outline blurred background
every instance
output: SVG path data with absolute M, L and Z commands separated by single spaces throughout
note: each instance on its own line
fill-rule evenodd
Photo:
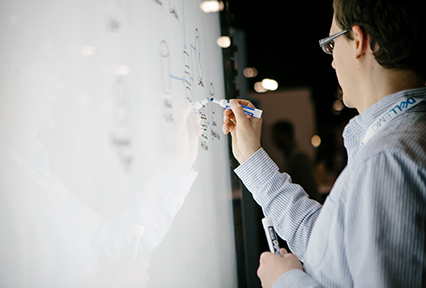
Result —
M 318 40 L 327 37 L 330 29 L 333 13 L 331 0 L 321 1 L 281 1 L 275 0 L 259 1 L 229 0 L 229 8 L 231 15 L 231 26 L 245 33 L 247 67 L 253 67 L 258 71 L 256 76 L 248 79 L 250 91 L 254 91 L 254 84 L 266 78 L 276 79 L 280 89 L 285 89 L 299 87 L 310 87 L 312 91 L 312 97 L 316 107 L 316 121 L 319 131 L 346 121 L 355 112 L 345 108 L 337 113 L 333 106 L 336 97 L 338 84 L 334 70 L 331 66 L 332 57 L 324 53 L 318 45 Z
M 272 126 L 282 120 L 289 122 L 293 126 L 294 140 L 297 150 L 306 154 L 313 166 L 319 192 L 325 198 L 335 177 L 339 174 L 346 162 L 341 135 L 344 127 L 350 119 L 357 114 L 356 110 L 345 107 L 341 100 L 342 94 L 332 64 L 332 56 L 325 54 L 319 46 L 318 40 L 328 36 L 333 14 L 332 0 L 303 2 L 299 1 L 256 1 L 230 0 L 226 2 L 227 17 L 226 21 L 229 27 L 232 41 L 230 57 L 235 60 L 236 97 L 249 99 L 259 108 L 264 110 L 264 123 L 262 139 L 262 145 L 279 165 L 285 161 L 282 149 L 273 139 Z

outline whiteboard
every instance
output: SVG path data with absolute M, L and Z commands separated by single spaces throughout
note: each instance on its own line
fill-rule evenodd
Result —
M 34 287 L 182 287 L 237 287 L 237 281 L 232 199 L 227 137 L 221 132 L 223 108 L 208 103 L 196 112 L 191 104 L 209 97 L 225 98 L 222 52 L 215 42 L 220 35 L 219 13 L 203 13 L 200 0 L 35 0 L 6 1 L 1 0 L 1 38 L 5 45 L 1 48 L 0 141 L 0 191 L 2 199 L 1 226 L 10 236 L 2 236 L 0 242 L 3 259 L 0 267 L 3 284 L 17 283 Z M 80 231 L 81 225 L 88 227 L 90 237 Z M 128 212 L 128 207 L 136 206 L 142 210 L 140 216 L 134 209 Z M 19 250 L 19 257 L 9 257 L 15 250 Z M 151 225 L 160 230 L 150 234 Z M 134 225 L 139 220 L 150 224 Z

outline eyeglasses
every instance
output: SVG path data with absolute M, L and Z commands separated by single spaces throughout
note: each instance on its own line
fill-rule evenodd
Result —
M 344 34 L 349 32 L 351 30 L 345 30 L 330 36 L 326 38 L 319 40 L 319 44 L 323 51 L 328 54 L 332 55 L 333 54 L 334 44 L 334 39 Z

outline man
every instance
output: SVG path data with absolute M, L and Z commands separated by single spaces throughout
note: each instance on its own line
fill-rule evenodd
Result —
M 348 164 L 339 176 L 323 206 L 307 197 L 305 192 L 292 183 L 288 175 L 279 173 L 278 168 L 260 146 L 261 121 L 245 116 L 239 104 L 252 105 L 247 101 L 231 101 L 232 110 L 225 110 L 223 131 L 232 135 L 234 155 L 241 164 L 235 171 L 252 193 L 254 198 L 263 208 L 265 215 L 273 218 L 278 233 L 288 244 L 293 254 L 283 251 L 283 257 L 266 252 L 261 255 L 258 274 L 264 287 L 426 287 L 426 128 L 425 47 L 425 3 L 403 0 L 372 1 L 352 0 L 334 0 L 334 14 L 329 37 L 320 41 L 324 51 L 333 56 L 332 64 L 343 91 L 343 100 L 346 106 L 356 108 L 360 114 L 352 119 L 343 131 L 344 143 L 348 153 Z

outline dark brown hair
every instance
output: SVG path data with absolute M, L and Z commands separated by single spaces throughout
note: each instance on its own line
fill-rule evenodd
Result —
M 425 0 L 334 0 L 333 4 L 336 23 L 343 30 L 350 30 L 353 25 L 358 25 L 369 35 L 371 40 L 370 45 L 377 62 L 383 67 L 391 69 L 405 69 L 412 70 L 425 78 L 426 74 L 426 9 Z M 352 38 L 352 34 L 347 32 L 346 37 Z

